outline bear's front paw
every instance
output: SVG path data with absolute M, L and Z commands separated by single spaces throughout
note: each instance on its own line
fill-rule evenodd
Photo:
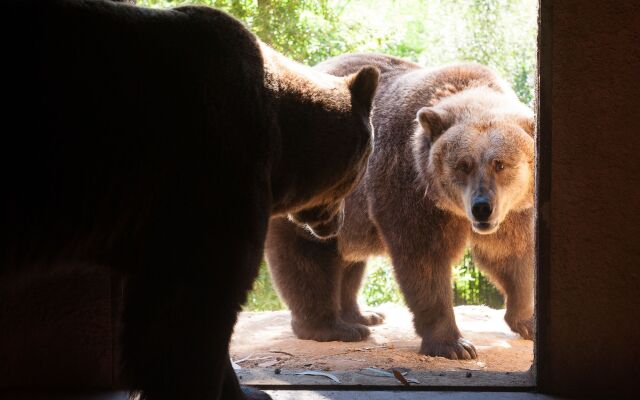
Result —
M 340 316 L 346 322 L 357 323 L 368 326 L 378 325 L 384 322 L 385 318 L 384 314 L 379 312 L 367 311 L 363 312 L 357 311 L 352 312 L 345 312 Z
M 535 320 L 533 316 L 528 318 L 522 319 L 512 317 L 508 316 L 509 315 L 505 316 L 505 320 L 513 332 L 518 333 L 524 339 L 528 340 L 532 340 L 535 335 Z
M 421 344 L 420 353 L 430 356 L 438 356 L 456 360 L 462 360 L 477 359 L 477 352 L 473 344 L 464 338 L 460 338 L 450 342 L 436 342 L 424 339 Z
M 245 397 L 245 399 L 250 400 L 272 400 L 272 398 L 267 394 L 259 390 L 245 386 L 241 386 L 241 389 Z
M 331 323 L 320 325 L 303 324 L 298 321 L 294 320 L 292 326 L 294 332 L 298 338 L 318 341 L 322 342 L 329 341 L 338 341 L 351 342 L 365 340 L 370 334 L 370 329 L 363 325 L 358 323 L 348 323 L 341 321 L 335 321 Z

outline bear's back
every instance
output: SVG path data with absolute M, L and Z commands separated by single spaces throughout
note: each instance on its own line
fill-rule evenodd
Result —
M 388 135 L 393 137 L 394 142 L 408 143 L 415 120 L 416 114 L 419 109 L 426 106 L 433 106 L 445 98 L 470 89 L 482 87 L 489 91 L 503 93 L 510 90 L 492 70 L 484 66 L 473 63 L 460 63 L 442 67 L 417 69 L 395 74 L 389 79 L 382 79 L 380 88 L 375 100 L 375 107 L 373 115 L 373 124 L 377 129 L 375 138 L 385 142 Z
M 118 246 L 109 239 L 145 226 L 147 230 L 182 227 L 201 228 L 202 221 L 220 218 L 221 223 L 235 215 L 237 224 L 250 217 L 233 211 L 268 205 L 267 170 L 271 124 L 264 87 L 262 59 L 255 38 L 232 17 L 211 9 L 188 7 L 165 12 L 102 2 L 37 1 L 12 4 L 8 7 L 9 23 L 2 28 L 8 34 L 20 36 L 22 40 L 8 47 L 11 73 L 3 77 L 4 96 L 14 100 L 3 112 L 5 123 L 13 129 L 3 145 L 12 150 L 2 159 L 1 177 L 4 184 L 0 221 L 4 250 L 19 251 L 21 240 L 27 249 L 42 237 L 44 254 L 79 236 L 94 241 L 80 246 L 91 252 L 108 251 L 94 246 Z
M 418 64 L 392 56 L 372 53 L 357 53 L 341 55 L 317 64 L 314 68 L 323 72 L 338 76 L 345 76 L 356 72 L 364 66 L 373 66 L 377 68 L 383 76 L 392 73 L 399 73 L 422 68 Z

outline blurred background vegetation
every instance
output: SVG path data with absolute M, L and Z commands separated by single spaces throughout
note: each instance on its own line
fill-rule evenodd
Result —
M 531 106 L 535 98 L 537 14 L 537 0 L 138 0 L 139 5 L 158 8 L 165 8 L 193 4 L 212 6 L 227 11 L 245 23 L 247 27 L 265 42 L 289 57 L 306 64 L 313 65 L 335 55 L 353 52 L 380 52 L 406 58 L 425 66 L 434 66 L 460 61 L 474 61 L 494 68 L 511 84 L 522 102 Z M 503 307 L 503 298 L 477 269 L 468 250 L 461 261 L 454 266 L 452 286 L 456 304 L 486 304 L 495 308 Z M 395 282 L 389 260 L 385 258 L 374 258 L 369 261 L 368 274 L 361 294 L 363 303 L 373 306 L 387 302 L 402 302 L 402 297 Z M 264 262 L 245 309 L 258 311 L 284 308 L 273 288 Z

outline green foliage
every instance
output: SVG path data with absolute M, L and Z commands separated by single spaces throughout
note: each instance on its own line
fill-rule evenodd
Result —
M 386 303 L 404 303 L 403 297 L 393 275 L 393 269 L 388 259 L 381 257 L 375 257 L 368 260 L 368 271 L 361 294 L 361 300 L 364 300 L 364 303 L 370 306 L 375 306 Z
M 536 58 L 537 0 L 349 0 L 138 0 L 140 5 L 162 8 L 190 4 L 213 6 L 226 11 L 240 19 L 265 42 L 284 54 L 309 66 L 336 55 L 351 52 L 381 52 L 409 59 L 427 66 L 433 66 L 460 61 L 474 61 L 493 67 L 508 81 L 525 104 L 531 104 L 534 96 Z
M 281 310 L 286 308 L 279 298 L 273 287 L 272 283 L 266 263 L 263 261 L 260 266 L 258 276 L 254 282 L 252 291 L 248 295 L 247 301 L 243 307 L 243 310 L 248 311 L 268 311 Z
M 284 54 L 300 62 L 312 65 L 335 55 L 352 52 L 380 52 L 412 60 L 426 66 L 435 66 L 461 61 L 473 61 L 493 67 L 510 83 L 522 102 L 531 106 L 534 98 L 536 62 L 537 0 L 271 0 L 138 0 L 139 5 L 162 8 L 191 4 L 212 6 L 230 13 L 245 23 L 247 27 L 265 42 Z M 500 308 L 504 303 L 502 297 L 477 269 L 468 250 L 461 261 L 453 268 L 455 304 L 484 304 Z M 365 303 L 372 306 L 387 302 L 402 302 L 402 297 L 393 277 L 392 269 L 387 259 L 377 258 L 371 260 L 362 293 Z M 273 288 L 264 262 L 244 309 L 249 310 L 275 310 L 284 308 Z
M 463 257 L 453 268 L 453 286 L 454 305 L 484 304 L 494 308 L 501 308 L 505 305 L 503 298 L 499 291 L 491 284 L 479 270 L 474 263 L 469 249 L 467 249 Z M 404 304 L 404 299 L 399 288 L 394 279 L 391 261 L 387 258 L 381 257 L 374 257 L 368 261 L 368 273 L 364 283 L 361 298 L 364 303 L 370 306 L 376 306 L 387 302 Z
M 343 23 L 342 29 L 350 34 L 344 36 L 356 51 L 375 51 L 407 58 L 426 66 L 436 66 L 461 61 L 473 61 L 493 67 L 513 86 L 521 101 L 531 105 L 534 95 L 536 62 L 537 0 L 451 0 L 447 1 L 401 0 L 352 0 L 339 17 Z
M 153 7 L 164 8 L 168 6 L 174 6 L 191 4 L 212 6 L 230 13 L 245 23 L 249 29 L 257 35 L 263 41 L 289 57 L 301 62 L 312 65 L 332 56 L 353 50 L 341 34 L 339 14 L 343 8 L 327 0 L 173 0 L 140 0 L 139 4 Z
M 481 273 L 477 268 L 474 263 L 469 249 L 467 249 L 461 261 L 453 267 L 453 279 L 454 305 L 479 304 L 484 304 L 494 308 L 502 308 L 504 305 L 504 299 L 500 293 Z
M 497 290 L 481 273 L 474 264 L 469 250 L 467 249 L 461 261 L 453 267 L 453 293 L 455 305 L 478 304 L 484 304 L 494 308 L 501 308 L 505 305 L 502 296 Z M 374 257 L 368 260 L 367 272 L 360 296 L 360 301 L 369 306 L 376 306 L 386 303 L 404 304 L 404 298 L 394 278 L 393 268 L 389 259 L 385 257 Z M 286 308 L 279 298 L 272 284 L 266 263 L 262 261 L 258 276 L 243 308 L 246 311 L 262 311 L 281 310 Z

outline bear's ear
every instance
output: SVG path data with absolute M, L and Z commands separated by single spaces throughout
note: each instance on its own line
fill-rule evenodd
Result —
M 352 95 L 352 101 L 365 109 L 367 113 L 371 111 L 373 101 L 376 91 L 380 74 L 378 68 L 371 66 L 361 68 L 358 72 L 347 77 L 346 80 L 347 84 Z
M 521 116 L 516 119 L 517 124 L 527 133 L 532 137 L 535 137 L 535 119 L 533 118 L 529 118 Z
M 417 119 L 421 126 L 426 136 L 433 142 L 447 129 L 452 125 L 453 121 L 451 115 L 447 111 L 430 107 L 422 107 L 417 113 Z

